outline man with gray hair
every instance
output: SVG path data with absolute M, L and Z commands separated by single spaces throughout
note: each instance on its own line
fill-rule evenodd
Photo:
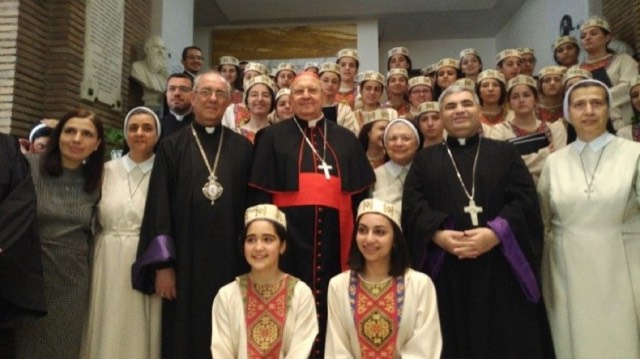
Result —
M 411 246 L 414 268 L 430 274 L 436 286 L 443 339 L 442 357 L 484 357 L 541 358 L 551 352 L 548 329 L 540 299 L 539 274 L 543 230 L 536 192 L 532 178 L 519 154 L 511 144 L 488 139 L 480 136 L 480 106 L 476 94 L 469 89 L 454 85 L 445 90 L 439 99 L 441 119 L 449 136 L 443 144 L 426 148 L 417 154 L 405 181 L 403 196 L 403 228 Z
M 133 267 L 133 286 L 144 293 L 158 295 L 163 298 L 162 319 L 162 358 L 210 358 L 211 330 L 211 305 L 218 290 L 243 272 L 237 240 L 243 228 L 243 218 L 246 207 L 248 182 L 251 168 L 253 148 L 246 138 L 220 125 L 222 116 L 230 101 L 230 86 L 222 76 L 215 72 L 208 72 L 195 77 L 194 90 L 190 92 L 194 122 L 159 142 L 150 179 L 146 206 L 141 228 L 137 259 Z

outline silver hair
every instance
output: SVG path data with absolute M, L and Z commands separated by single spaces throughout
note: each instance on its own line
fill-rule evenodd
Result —
M 444 90 L 438 99 L 439 106 L 441 110 L 444 108 L 443 103 L 446 97 L 452 94 L 462 92 L 467 92 L 472 94 L 474 103 L 478 106 L 480 106 L 480 102 L 477 94 L 472 90 L 466 87 L 461 86 L 457 85 L 451 85 Z
M 214 75 L 214 76 L 219 78 L 225 85 L 227 94 L 228 95 L 230 96 L 231 92 L 231 86 L 227 81 L 219 72 L 214 70 L 211 70 L 204 73 L 200 74 L 196 76 L 193 82 L 193 91 L 195 91 L 198 89 L 201 79 L 203 76 Z

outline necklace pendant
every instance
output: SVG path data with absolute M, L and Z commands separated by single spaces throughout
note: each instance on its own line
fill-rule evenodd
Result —
M 463 209 L 465 213 L 469 213 L 471 220 L 473 226 L 476 227 L 478 226 L 478 214 L 483 212 L 483 208 L 481 206 L 477 206 L 473 198 L 471 198 L 469 202 L 469 205 L 463 208 Z
M 211 205 L 213 205 L 215 201 L 222 195 L 223 191 L 223 186 L 217 181 L 217 177 L 212 174 L 208 177 L 208 181 L 205 184 L 202 189 L 204 195 L 207 199 L 211 200 Z

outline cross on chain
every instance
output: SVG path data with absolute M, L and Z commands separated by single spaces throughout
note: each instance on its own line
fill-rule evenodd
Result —
M 317 165 L 319 166 L 316 168 L 323 170 L 324 172 L 325 177 L 328 181 L 330 179 L 330 175 L 329 171 L 334 168 L 332 166 L 323 161 L 321 165 Z
M 478 226 L 478 214 L 483 212 L 483 211 L 482 207 L 476 205 L 474 200 L 470 198 L 469 205 L 463 208 L 465 213 L 469 213 L 471 220 L 473 226 Z

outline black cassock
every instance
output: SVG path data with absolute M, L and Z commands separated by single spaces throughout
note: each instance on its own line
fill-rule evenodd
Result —
M 208 134 L 202 126 L 193 122 L 212 169 L 222 130 L 224 135 L 219 163 L 215 173 L 223 188 L 223 193 L 213 204 L 203 195 L 202 188 L 208 180 L 209 173 L 191 131 L 191 126 L 182 129 L 173 135 L 163 139 L 158 148 L 151 175 L 141 232 L 137 261 L 133 268 L 133 280 L 135 288 L 149 294 L 154 292 L 155 269 L 173 267 L 176 271 L 177 299 L 173 301 L 163 300 L 162 337 L 162 357 L 167 358 L 210 358 L 211 328 L 211 306 L 218 289 L 233 280 L 235 276 L 247 270 L 242 264 L 238 238 L 242 232 L 247 199 L 247 187 L 252 161 L 252 146 L 245 138 L 221 126 L 217 126 L 213 134 Z
M 28 320 L 34 320 L 46 314 L 46 306 L 41 259 L 41 251 L 39 238 L 37 233 L 36 218 L 37 199 L 27 160 L 21 154 L 16 141 L 8 135 L 0 134 L 0 247 L 1 251 L 0 256 L 0 329 L 14 327 Z
M 460 259 L 445 252 L 431 241 L 434 231 L 441 229 L 451 229 L 461 231 L 473 228 L 470 215 L 463 210 L 469 203 L 444 144 L 429 147 L 416 155 L 405 182 L 403 197 L 403 228 L 410 242 L 414 267 L 431 275 L 436 287 L 443 340 L 443 358 L 538 358 L 550 355 L 550 339 L 539 288 L 539 273 L 543 234 L 543 227 L 534 183 L 522 159 L 511 144 L 480 138 L 476 135 L 461 145 L 456 138 L 449 137 L 447 141 L 467 189 L 471 194 L 473 164 L 479 142 L 480 149 L 475 178 L 475 203 L 483 208 L 478 217 L 478 226 L 493 228 L 502 243 L 475 259 Z
M 267 202 L 277 204 L 287 216 L 289 241 L 286 252 L 280 262 L 283 270 L 299 278 L 309 285 L 315 295 L 320 329 L 318 339 L 311 356 L 321 357 L 326 329 L 326 299 L 329 279 L 346 269 L 347 258 L 343 254 L 348 250 L 350 234 L 354 219 L 354 209 L 366 195 L 366 191 L 376 179 L 364 152 L 352 132 L 330 121 L 326 121 L 327 137 L 326 152 L 324 144 L 324 132 L 325 120 L 320 120 L 315 127 L 309 127 L 307 121 L 290 119 L 268 127 L 258 132 L 255 143 L 255 158 L 250 185 L 258 190 L 251 203 Z M 333 168 L 329 171 L 331 179 L 327 180 L 323 169 L 318 167 L 322 162 L 310 149 L 295 121 L 299 124 L 321 158 Z

